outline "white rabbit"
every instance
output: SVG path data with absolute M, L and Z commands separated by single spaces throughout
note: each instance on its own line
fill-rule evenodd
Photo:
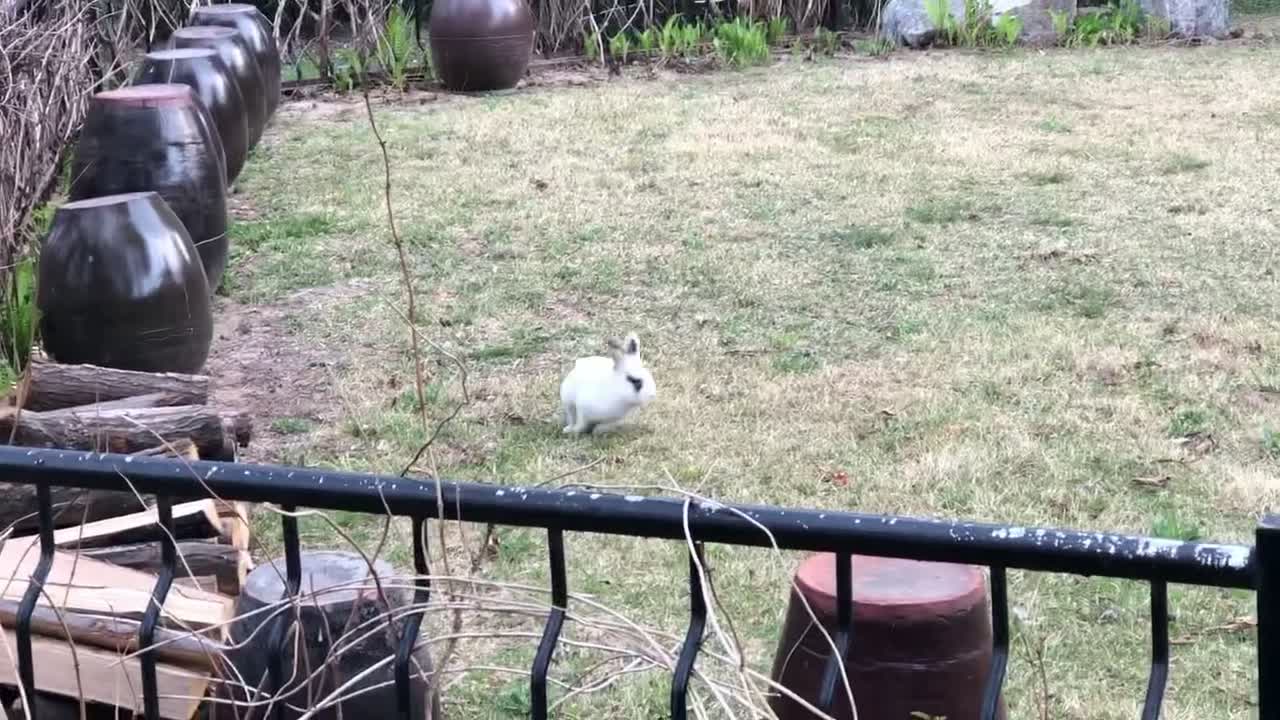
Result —
M 650 372 L 641 361 L 638 338 L 634 332 L 628 335 L 621 346 L 614 340 L 609 341 L 609 356 L 595 356 L 580 358 L 561 384 L 560 395 L 565 417 L 564 433 L 575 434 L 605 432 L 617 426 L 628 413 L 651 402 L 656 396 L 656 385 Z

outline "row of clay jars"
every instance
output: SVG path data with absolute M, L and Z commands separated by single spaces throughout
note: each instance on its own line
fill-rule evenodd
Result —
M 81 362 L 146 371 L 197 372 L 206 361 L 212 336 L 211 292 L 220 284 L 228 259 L 226 186 L 239 172 L 279 101 L 279 58 L 261 15 L 250 5 L 201 7 L 192 17 L 197 25 L 174 32 L 173 49 L 150 53 L 131 87 L 100 93 L 92 99 L 72 168 L 71 201 L 59 209 L 41 253 L 38 299 L 46 351 L 59 362 Z

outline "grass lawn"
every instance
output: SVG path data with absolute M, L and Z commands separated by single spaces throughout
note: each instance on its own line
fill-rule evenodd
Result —
M 670 73 L 500 95 L 374 103 L 393 160 L 394 206 L 420 297 L 421 331 L 466 365 L 470 401 L 421 465 L 453 479 L 682 488 L 719 499 L 1060 526 L 1248 542 L 1257 517 L 1280 497 L 1280 297 L 1275 188 L 1280 187 L 1280 58 L 1272 47 L 1233 43 L 1210 47 L 1051 52 L 897 54 L 884 61 L 848 58 L 695 76 Z M 323 404 L 264 412 L 265 457 L 278 461 L 397 472 L 421 443 L 397 263 L 385 222 L 382 160 L 359 102 L 333 98 L 287 105 L 240 182 L 228 308 L 276 315 L 289 346 L 328 357 Z M 1011 718 L 1040 717 L 1043 699 L 1033 648 L 1043 645 L 1050 718 L 1136 717 L 1147 672 L 1147 588 L 1140 583 L 1015 573 L 1010 596 L 1019 619 L 1008 688 Z M 1249 593 L 1172 587 L 1174 653 L 1166 720 L 1251 718 L 1256 690 Z M 571 537 L 569 585 L 645 625 L 681 635 L 687 611 L 685 549 L 678 543 Z M 613 437 L 568 440 L 559 433 L 558 382 L 575 358 L 630 330 L 638 331 L 659 398 Z M 718 547 L 710 549 L 718 594 L 753 667 L 768 673 L 795 557 Z M 527 668 L 542 619 L 477 613 L 467 619 L 483 637 L 464 640 L 453 660 L 460 665 Z M 494 670 L 454 676 L 446 698 L 450 718 L 522 717 L 528 679 Z M 653 717 L 665 712 L 668 675 L 655 671 L 563 705 L 564 718 Z M 507 583 L 546 584 L 544 539 L 536 532 L 501 530 L 480 575 Z M 455 366 L 427 347 L 429 417 L 445 417 L 463 394 Z M 552 675 L 568 682 L 597 657 L 582 648 L 563 651 Z M 356 517 L 334 518 L 357 540 L 373 543 L 382 528 Z M 334 535 L 313 519 L 307 541 L 332 545 Z M 392 559 L 407 562 L 407 532 L 397 526 Z M 600 637 L 595 629 L 569 626 L 570 637 Z

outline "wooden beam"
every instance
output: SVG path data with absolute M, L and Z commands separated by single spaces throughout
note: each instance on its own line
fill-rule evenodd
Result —
M 37 606 L 32 616 L 31 627 L 33 633 L 64 641 L 69 637 L 79 644 L 86 644 L 120 654 L 132 653 L 138 649 L 139 621 L 109 616 L 98 616 L 56 611 L 52 608 Z M 200 671 L 212 671 L 217 668 L 227 648 L 208 636 L 157 628 L 153 640 L 157 656 L 160 660 Z M 0 600 L 0 627 L 15 628 L 19 601 Z
M 56 551 L 40 600 L 41 606 L 53 604 L 61 609 L 80 613 L 114 615 L 130 618 L 140 618 L 150 604 L 156 575 L 117 566 L 67 551 Z M 217 594 L 175 587 L 168 593 L 163 607 L 162 620 L 195 628 L 203 628 L 224 623 L 233 613 L 234 599 Z M 21 600 L 39 558 L 38 547 L 28 542 L 11 541 L 0 548 L 0 599 Z
M 213 542 L 188 541 L 177 543 L 178 562 L 177 571 L 179 577 L 186 576 L 188 571 L 198 577 L 213 576 L 216 580 L 217 592 L 233 596 L 238 594 L 244 580 L 253 564 L 248 552 L 232 546 Z M 83 549 L 79 552 L 84 556 L 120 566 L 158 574 L 162 566 L 161 542 L 146 542 L 128 545 Z
M 85 548 L 121 545 L 161 539 L 165 534 L 158 524 L 158 512 L 154 507 L 145 511 L 105 519 L 57 530 L 54 534 L 55 545 L 61 548 Z M 172 507 L 175 539 L 212 538 L 224 536 L 224 519 L 219 516 L 216 501 L 210 499 L 181 503 Z
M 86 700 L 131 709 L 136 715 L 143 712 L 142 684 L 140 662 L 137 658 L 123 660 L 114 653 L 84 645 L 73 646 L 66 641 L 32 636 L 32 655 L 35 684 L 38 690 L 70 698 L 82 697 Z M 158 662 L 156 669 L 160 716 L 169 720 L 188 720 L 196 713 L 210 685 L 210 675 Z M 16 639 L 12 630 L 4 629 L 2 634 L 8 650 L 0 652 L 0 683 L 17 685 L 19 681 L 16 663 L 17 654 Z

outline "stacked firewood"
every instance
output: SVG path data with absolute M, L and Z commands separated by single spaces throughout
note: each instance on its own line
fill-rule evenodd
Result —
M 35 679 L 42 718 L 73 707 L 77 718 L 79 701 L 141 713 L 143 700 L 137 634 L 162 568 L 162 539 L 153 497 L 132 492 L 52 488 L 56 553 L 32 623 Z M 135 372 L 84 365 L 63 365 L 35 360 L 0 408 L 0 441 L 16 445 L 207 460 L 233 460 L 250 439 L 251 425 L 248 415 L 209 406 L 209 377 Z M 165 602 L 156 636 L 161 717 L 185 720 L 195 714 L 219 668 L 226 623 L 233 616 L 235 599 L 251 566 L 248 506 L 210 498 L 173 505 L 173 534 L 178 549 L 175 580 Z M 0 626 L 12 650 L 17 609 L 39 557 L 36 486 L 0 483 L 0 528 L 11 528 L 0 547 Z M 0 693 L 19 684 L 15 653 L 0 652 Z

